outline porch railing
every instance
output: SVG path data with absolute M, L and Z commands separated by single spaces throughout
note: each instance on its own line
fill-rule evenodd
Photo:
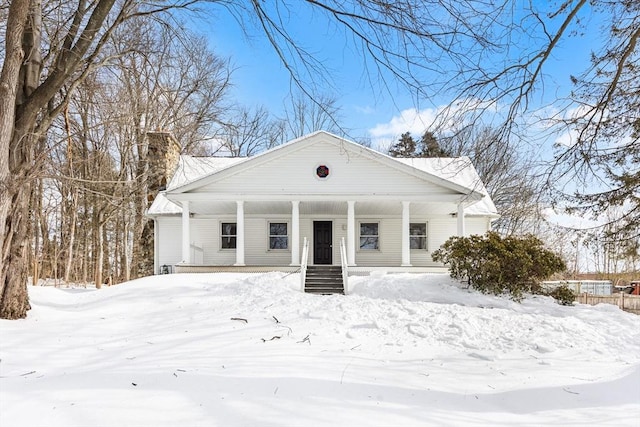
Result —
M 348 268 L 347 255 L 344 236 L 340 242 L 340 255 L 341 259 L 342 275 L 344 291 L 345 295 L 349 294 L 348 277 Z
M 301 279 L 301 291 L 304 292 L 305 288 L 306 274 L 308 261 L 309 243 L 306 237 L 304 237 L 303 242 L 303 247 L 302 252 L 300 273 Z
M 200 265 L 204 264 L 204 248 L 193 243 L 190 244 L 191 258 L 191 263 L 196 265 Z

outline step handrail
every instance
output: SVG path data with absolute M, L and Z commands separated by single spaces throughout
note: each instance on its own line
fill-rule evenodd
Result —
M 304 294 L 305 290 L 306 275 L 308 262 L 309 243 L 306 237 L 304 237 L 303 242 L 303 247 L 301 261 L 301 270 L 300 268 L 301 276 L 301 290 Z
M 340 242 L 340 256 L 341 260 L 342 274 L 344 294 L 346 295 L 349 293 L 348 280 L 348 266 L 346 250 L 345 241 L 344 236 Z

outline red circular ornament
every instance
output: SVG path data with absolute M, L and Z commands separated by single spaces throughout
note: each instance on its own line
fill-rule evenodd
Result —
M 324 178 L 328 177 L 329 173 L 330 173 L 329 168 L 325 165 L 321 165 L 317 167 L 316 171 L 316 175 L 320 178 Z

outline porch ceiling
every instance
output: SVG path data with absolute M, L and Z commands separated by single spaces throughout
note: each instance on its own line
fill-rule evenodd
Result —
M 334 216 L 347 216 L 347 203 L 340 201 L 301 201 L 299 207 L 301 215 Z M 401 215 L 402 211 L 401 203 L 396 201 L 377 201 L 373 202 L 355 202 L 355 216 L 374 216 Z M 292 204 L 286 201 L 248 201 L 244 203 L 245 215 L 291 215 Z M 198 201 L 190 203 L 190 211 L 196 214 L 207 215 L 236 215 L 236 203 L 232 201 Z M 412 215 L 443 215 L 457 212 L 457 208 L 454 203 L 432 202 L 413 202 L 410 207 Z

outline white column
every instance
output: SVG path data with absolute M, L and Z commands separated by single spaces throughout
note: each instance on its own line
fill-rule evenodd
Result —
M 402 203 L 402 260 L 401 266 L 411 266 L 410 253 L 410 235 L 409 231 L 410 225 L 410 202 L 404 200 Z
M 462 237 L 465 236 L 465 224 L 464 211 L 464 207 L 462 203 L 460 203 L 459 205 L 458 203 L 457 220 L 457 232 L 458 236 Z
M 182 201 L 182 228 L 181 232 L 182 234 L 182 262 L 189 264 L 193 261 L 191 260 L 190 239 L 190 220 L 189 201 Z
M 154 227 L 154 274 L 160 274 L 159 256 L 159 252 L 160 242 L 159 227 L 157 219 L 154 217 L 153 221 Z
M 294 266 L 300 265 L 300 236 L 299 213 L 299 201 L 292 201 L 291 228 L 291 239 L 290 243 L 291 247 L 291 265 Z
M 245 264 L 244 258 L 245 252 L 245 244 L 244 213 L 244 201 L 237 201 L 237 207 L 236 230 L 236 263 L 233 265 L 240 266 L 244 266 Z
M 355 205 L 355 201 L 348 201 L 347 224 L 347 262 L 349 266 L 355 266 Z

